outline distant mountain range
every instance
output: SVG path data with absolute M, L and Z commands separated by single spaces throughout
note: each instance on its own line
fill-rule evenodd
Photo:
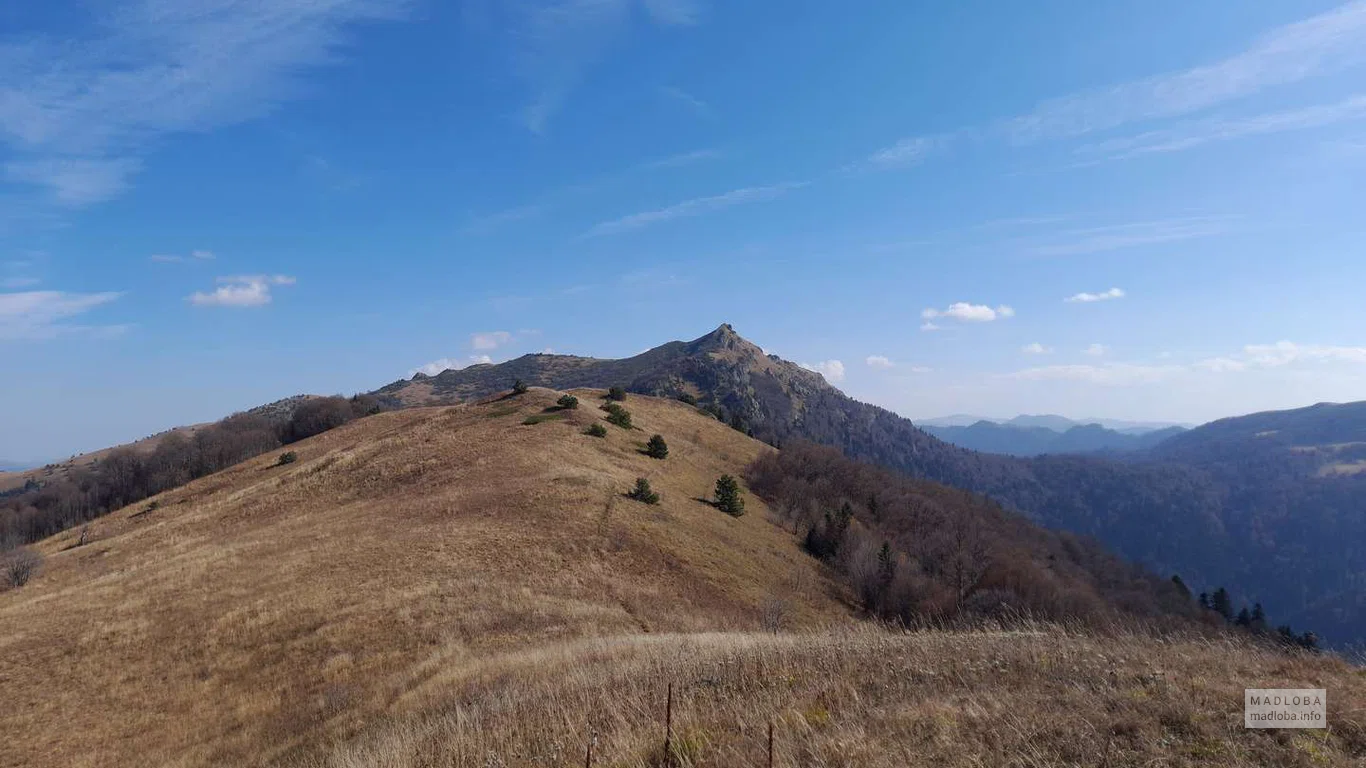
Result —
M 1154 430 L 1131 428 L 1139 431 L 1123 432 L 1096 424 L 1076 425 L 1060 431 L 1051 427 L 1037 426 L 1014 426 L 1019 419 L 1062 419 L 1062 417 L 1018 417 L 1010 422 L 996 423 L 984 420 L 967 426 L 937 426 L 917 423 L 923 430 L 951 444 L 978 451 L 1026 457 L 1048 454 L 1120 453 L 1148 450 L 1169 438 L 1187 431 L 1184 427 L 1175 426 Z
M 979 452 L 949 444 L 890 411 L 849 398 L 815 373 L 768 354 L 726 325 L 692 342 L 673 341 L 628 359 L 611 360 L 543 354 L 397 381 L 373 393 L 397 406 L 450 404 L 506 391 L 514 380 L 554 388 L 621 386 L 635 392 L 692 400 L 725 422 L 777 446 L 799 439 L 836 447 L 850 457 L 983 494 L 1047 526 L 1095 538 L 1121 554 L 1165 573 L 1177 573 L 1198 590 L 1227 585 L 1240 601 L 1261 601 L 1271 615 L 1317 632 L 1333 643 L 1366 639 L 1366 563 L 1358 546 L 1366 537 L 1366 403 L 1259 415 L 1221 421 L 1169 437 L 1146 450 L 1131 451 L 1121 460 L 1095 455 L 1047 455 L 1025 458 Z M 1153 430 L 1168 425 L 1111 422 L 1112 427 Z M 1074 429 L 1075 423 L 1049 419 L 1041 423 Z M 1017 425 L 1036 428 L 1041 422 L 1026 419 Z
M 1137 435 L 1174 428 L 1191 429 L 1194 425 L 1188 423 L 1132 421 L 1116 419 L 1094 418 L 1072 419 L 1063 416 L 1050 414 L 1036 415 L 1019 415 L 1009 419 L 999 419 L 963 414 L 957 414 L 948 416 L 914 420 L 919 427 L 967 427 L 983 422 L 1007 427 L 1026 428 L 1042 428 L 1061 433 L 1077 427 L 1095 425 L 1124 434 Z

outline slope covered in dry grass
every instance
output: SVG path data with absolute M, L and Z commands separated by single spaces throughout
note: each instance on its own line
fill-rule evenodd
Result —
M 464 406 L 405 410 L 373 416 L 290 446 L 299 460 L 278 466 L 274 452 L 97 520 L 90 543 L 77 547 L 78 530 L 40 542 L 47 568 L 27 586 L 0 595 L 0 766 L 274 765 L 313 768 L 582 765 L 589 734 L 597 734 L 596 767 L 659 765 L 664 692 L 672 681 L 677 696 L 674 764 L 718 767 L 763 764 L 767 725 L 775 723 L 776 766 L 1027 765 L 1336 765 L 1366 759 L 1362 673 L 1340 661 L 1206 639 L 1037 631 L 887 633 L 854 620 L 848 599 L 752 494 L 744 518 L 732 518 L 699 501 L 722 472 L 737 475 L 769 448 L 678 402 L 632 396 L 626 403 L 638 428 L 588 437 L 583 428 L 603 420 L 598 392 L 579 391 L 580 410 L 554 411 L 557 392 L 535 389 L 523 396 Z M 1331 732 L 1251 734 L 1240 727 L 1243 686 L 1329 688 Z M 664 499 L 657 508 L 623 498 L 637 476 L 647 476 Z M 668 438 L 670 457 L 657 462 L 639 451 L 655 431 Z M 780 599 L 788 633 L 758 633 Z
M 300 768 L 408 768 L 585 765 L 589 741 L 594 742 L 595 766 L 762 766 L 768 764 L 768 725 L 773 724 L 773 765 L 887 768 L 914 766 L 1292 766 L 1359 765 L 1366 753 L 1366 686 L 1359 671 L 1336 659 L 1261 649 L 1227 639 L 1153 637 L 1138 633 L 1075 633 L 1057 627 L 1004 631 L 895 633 L 865 625 L 854 630 L 809 634 L 709 633 L 586 640 L 537 651 L 493 656 L 446 670 L 418 692 L 427 714 L 392 721 L 321 758 L 301 761 Z M 1243 729 L 1243 686 L 1329 689 L 1330 731 L 1272 731 Z M 667 690 L 674 688 L 671 759 L 663 759 Z
M 77 530 L 40 543 L 48 565 L 27 587 L 0 595 L 0 744 L 3 765 L 237 764 L 270 760 L 353 732 L 380 712 L 404 712 L 406 698 L 431 678 L 469 659 L 588 637 L 757 627 L 764 598 L 788 593 L 794 625 L 818 626 L 849 619 L 837 591 L 751 498 L 751 515 L 733 519 L 698 501 L 722 472 L 737 474 L 766 447 L 676 402 L 635 398 L 628 402 L 638 428 L 629 432 L 612 426 L 601 440 L 581 433 L 601 417 L 596 392 L 581 392 L 581 409 L 547 414 L 558 393 L 534 389 L 520 398 L 469 406 L 410 410 L 373 416 L 292 446 L 300 460 L 275 467 L 276 454 L 265 455 L 95 522 L 91 544 L 74 549 Z M 664 501 L 653 508 L 620 497 L 639 475 L 649 477 Z M 663 462 L 637 452 L 653 432 L 666 434 L 672 452 Z

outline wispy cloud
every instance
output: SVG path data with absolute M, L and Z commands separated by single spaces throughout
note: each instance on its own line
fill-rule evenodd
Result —
M 513 334 L 507 331 L 490 331 L 471 334 L 470 345 L 473 349 L 483 351 L 492 351 L 511 342 L 515 338 Z
M 1224 234 L 1230 230 L 1232 222 L 1239 217 L 1227 216 L 1191 216 L 1100 227 L 1077 229 L 1062 233 L 1065 238 L 1056 242 L 1030 247 L 1027 252 L 1041 256 L 1058 256 L 1090 254 L 1143 246 L 1175 242 Z
M 1093 303 L 1121 299 L 1126 297 L 1126 292 L 1119 288 L 1112 288 L 1110 290 L 1098 293 L 1089 293 L 1085 292 L 1079 293 L 1064 299 L 1064 303 Z
M 467 234 L 488 234 L 508 225 L 538 217 L 544 214 L 549 207 L 544 204 L 530 204 L 515 207 L 475 217 L 466 225 L 463 231 Z
M 977 305 L 966 302 L 958 302 L 950 305 L 947 309 L 941 310 L 930 308 L 922 311 L 922 319 L 929 321 L 941 319 L 950 319 L 962 322 L 983 323 L 1015 317 L 1015 311 L 1011 306 L 1003 305 L 993 308 L 987 305 Z M 927 328 L 922 326 L 922 330 L 936 330 Z
M 874 369 L 885 370 L 891 369 L 895 367 L 895 363 L 888 357 L 880 355 L 868 356 L 865 360 L 866 365 Z
M 1114 139 L 1082 147 L 1080 153 L 1103 156 L 1110 159 L 1124 159 L 1150 154 L 1177 152 L 1195 148 L 1210 143 L 1254 136 L 1317 128 L 1344 122 L 1366 119 L 1366 95 L 1356 95 L 1338 102 L 1241 118 L 1220 118 L 1197 121 L 1169 129 L 1146 132 L 1135 136 Z
M 1103 344 L 1093 343 L 1083 350 L 1083 354 L 1094 357 L 1099 357 L 1104 356 L 1109 353 L 1109 348 Z
M 254 0 L 137 0 L 112 7 L 86 28 L 92 31 L 81 39 L 59 40 L 13 32 L 0 48 L 5 77 L 0 86 L 0 140 L 9 145 L 13 156 L 4 169 L 9 180 L 46 189 L 56 201 L 74 207 L 104 200 L 124 190 L 156 140 L 169 134 L 210 129 L 260 116 L 299 91 L 299 77 L 306 68 L 334 61 L 346 27 L 357 21 L 391 17 L 405 7 L 408 0 L 281 0 L 267 3 Z
M 279 286 L 290 286 L 296 283 L 296 278 L 283 275 L 220 276 L 217 280 L 219 286 L 211 292 L 195 292 L 186 299 L 195 306 L 210 307 L 249 308 L 267 305 L 273 301 L 272 288 Z
M 183 263 L 193 261 L 209 261 L 213 260 L 217 257 L 213 252 L 206 250 L 194 250 L 188 256 L 175 254 L 155 254 L 149 257 L 149 261 L 160 263 Z
M 1029 381 L 1070 381 L 1107 386 L 1129 386 L 1164 383 L 1180 378 L 1199 376 L 1245 374 L 1295 368 L 1319 371 L 1332 367 L 1366 367 L 1366 346 L 1351 346 L 1308 344 L 1281 341 L 1273 344 L 1246 345 L 1242 350 L 1228 355 L 1202 359 L 1189 364 L 1173 363 L 1152 364 L 1137 362 L 1114 362 L 1036 367 L 1005 374 L 1006 378 Z M 1103 345 L 1093 345 L 1089 351 L 1109 352 Z
M 651 170 L 683 167 L 701 162 L 723 158 L 723 153 L 718 150 L 710 149 L 702 149 L 674 155 L 645 163 L 639 167 L 643 170 Z
M 117 292 L 88 293 L 84 294 L 55 291 L 32 291 L 15 293 L 0 293 L 0 341 L 31 340 L 47 339 L 62 334 L 75 332 L 116 333 L 124 326 L 91 326 L 71 325 L 64 322 L 116 300 L 122 295 Z
M 639 4 L 645 11 L 645 17 L 659 26 L 687 27 L 697 23 L 700 14 L 698 4 L 684 0 L 531 0 L 518 3 L 498 3 L 490 12 L 503 15 L 493 23 L 479 23 L 480 30 L 501 30 L 508 35 L 513 51 L 513 67 L 531 92 L 531 102 L 523 109 L 521 117 L 527 128 L 536 133 L 543 132 L 554 114 L 561 108 L 591 68 L 601 60 L 612 42 L 628 32 L 632 24 L 632 12 Z
M 801 367 L 820 374 L 830 383 L 839 383 L 845 378 L 846 372 L 844 364 L 839 360 L 831 360 L 815 363 L 800 363 Z
M 1366 1 L 1357 0 L 1320 15 L 1275 29 L 1242 51 L 1220 61 L 1186 70 L 1046 101 L 1029 114 L 1008 122 L 1007 131 L 1019 141 L 1075 136 L 1146 120 L 1183 116 L 1260 92 L 1266 89 L 1339 71 L 1366 61 Z
M 670 99 L 681 104 L 696 115 L 703 118 L 712 119 L 716 118 L 716 113 L 709 103 L 680 88 L 672 86 L 665 86 L 661 88 L 661 93 Z
M 947 137 L 937 137 L 923 136 L 903 139 L 892 145 L 876 152 L 869 156 L 862 167 L 874 170 L 889 170 L 906 168 L 918 165 L 935 152 L 943 147 L 948 141 Z
M 1053 349 L 1037 342 L 1026 345 L 1020 349 L 1022 353 L 1030 355 L 1040 355 L 1051 354 Z
M 430 362 L 409 370 L 407 375 L 411 377 L 419 373 L 429 376 L 435 376 L 446 370 L 460 370 L 469 366 L 493 363 L 489 355 L 475 355 L 462 359 L 444 358 Z
M 805 181 L 768 186 L 739 189 L 719 195 L 692 199 L 662 209 L 634 214 L 617 219 L 600 223 L 587 232 L 585 236 L 592 237 L 619 234 L 636 230 L 667 221 L 719 211 L 736 206 L 774 200 L 792 191 L 807 186 Z
M 1197 368 L 1220 373 L 1239 372 L 1255 369 L 1280 368 L 1298 364 L 1325 363 L 1340 363 L 1366 365 L 1366 346 L 1305 345 L 1287 341 L 1282 341 L 1272 344 L 1246 345 L 1241 352 L 1233 355 L 1206 359 L 1195 364 Z

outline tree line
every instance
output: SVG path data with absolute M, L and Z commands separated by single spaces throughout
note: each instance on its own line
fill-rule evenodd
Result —
M 42 539 L 238 463 L 383 410 L 382 401 L 366 394 L 348 398 L 337 396 L 310 399 L 298 404 L 286 419 L 274 419 L 252 412 L 235 414 L 189 435 L 174 431 L 159 438 L 151 450 L 128 447 L 118 448 L 87 466 L 72 466 L 64 475 L 54 475 L 48 480 L 31 481 L 16 492 L 0 498 L 0 550 Z

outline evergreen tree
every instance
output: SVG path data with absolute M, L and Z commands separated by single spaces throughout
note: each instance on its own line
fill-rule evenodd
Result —
M 650 457 L 656 459 L 665 459 L 668 455 L 668 447 L 662 435 L 656 434 L 651 437 L 647 443 L 645 453 Z
M 565 394 L 558 399 L 557 402 L 558 407 L 565 410 L 577 409 L 579 404 L 578 400 L 574 395 Z
M 1251 614 L 1248 608 L 1244 606 L 1237 615 L 1235 622 L 1238 626 L 1246 628 L 1251 626 L 1252 620 Z
M 1260 602 L 1254 604 L 1252 611 L 1250 627 L 1255 631 L 1260 632 L 1265 631 L 1268 625 L 1263 607 Z
M 627 494 L 629 498 L 648 504 L 653 505 L 658 504 L 660 499 L 659 495 L 653 491 L 648 480 L 642 477 L 637 479 L 635 488 Z
M 1186 599 L 1190 599 L 1191 595 L 1190 590 L 1178 574 L 1173 574 L 1171 581 L 1184 596 Z
M 879 550 L 878 559 L 879 563 L 878 580 L 881 593 L 885 594 L 895 577 L 896 562 L 889 542 L 885 541 Z
M 514 382 L 512 389 L 512 395 L 520 395 L 525 394 L 528 390 L 528 384 L 519 379 Z
M 744 501 L 740 493 L 738 482 L 732 476 L 725 474 L 717 480 L 715 488 L 715 504 L 717 508 L 733 516 L 738 517 L 744 514 Z
M 1210 597 L 1207 592 L 1200 593 L 1198 602 L 1201 608 L 1207 610 L 1211 609 Z
M 627 394 L 623 387 L 617 386 L 612 386 L 609 390 L 607 396 L 608 400 L 620 402 L 626 400 Z
M 1229 594 L 1225 588 L 1221 587 L 1216 590 L 1211 599 L 1211 607 L 1227 621 L 1233 620 L 1233 612 L 1231 599 Z

